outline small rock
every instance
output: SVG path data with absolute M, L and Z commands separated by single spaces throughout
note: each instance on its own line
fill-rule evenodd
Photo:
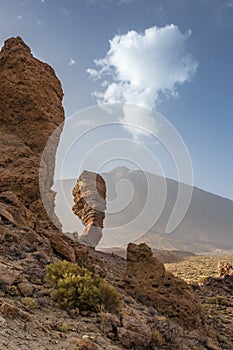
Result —
M 10 318 L 19 318 L 26 322 L 28 322 L 31 318 L 29 314 L 23 311 L 14 305 L 8 304 L 10 303 L 3 302 L 3 303 L 0 308 L 0 310 L 2 313 L 4 315 Z
M 17 285 L 17 286 L 19 290 L 21 295 L 25 297 L 29 297 L 33 295 L 34 289 L 34 288 L 30 283 L 24 282 L 22 282 Z
M 84 335 L 83 334 L 82 339 L 89 339 L 89 336 L 88 335 Z
M 79 347 L 78 348 L 85 350 L 98 350 L 98 348 L 90 339 L 86 338 L 84 339 L 79 339 L 77 340 L 77 344 L 75 344 Z
M 151 341 L 152 337 L 152 333 L 150 327 L 144 324 L 139 320 L 133 317 L 129 316 L 124 316 L 123 321 L 122 319 L 123 327 L 118 327 L 117 329 L 117 333 L 119 340 L 124 347 L 131 349 L 146 349 Z
M 113 334 L 115 338 L 117 334 L 117 327 L 121 327 L 121 323 L 118 317 L 115 315 L 108 313 L 104 313 L 102 314 L 101 315 L 101 323 L 100 327 L 104 334 L 105 334 L 109 337 L 110 337 L 111 339 Z

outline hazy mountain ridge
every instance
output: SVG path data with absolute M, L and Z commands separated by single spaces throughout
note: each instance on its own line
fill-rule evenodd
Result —
M 210 252 L 216 250 L 228 250 L 233 249 L 233 201 L 216 195 L 194 187 L 191 202 L 187 212 L 184 218 L 177 228 L 170 234 L 165 234 L 165 229 L 167 222 L 176 200 L 178 188 L 178 182 L 170 179 L 164 179 L 156 175 L 136 170 L 130 170 L 124 167 L 118 167 L 107 173 L 102 173 L 107 185 L 107 198 L 110 202 L 116 200 L 118 190 L 122 203 L 127 202 L 129 195 L 129 181 L 134 192 L 125 208 L 117 213 L 111 213 L 107 212 L 104 224 L 104 236 L 101 246 L 118 246 L 127 243 L 127 239 L 131 241 L 144 242 L 157 249 L 186 250 L 196 252 Z M 64 200 L 58 195 L 56 201 L 56 210 L 63 224 L 64 231 L 79 231 L 78 226 L 77 219 L 72 216 L 71 208 L 73 200 L 71 191 L 77 179 L 69 179 L 55 182 L 54 190 L 60 192 L 63 185 L 68 206 L 64 207 Z M 143 232 L 147 220 L 151 220 L 151 212 L 144 216 L 140 223 L 134 223 L 133 220 L 142 212 L 148 193 L 148 188 L 147 179 L 150 183 L 150 191 L 152 191 L 154 208 L 149 209 L 153 211 L 162 206 L 161 201 L 163 198 L 162 188 L 166 180 L 167 194 L 165 204 L 161 214 L 157 221 L 147 232 Z M 131 221 L 131 225 L 124 230 L 128 221 Z M 123 235 L 125 242 L 121 241 Z M 118 187 L 119 183 L 121 186 L 120 191 Z M 181 186 L 187 187 L 187 185 L 181 184 Z

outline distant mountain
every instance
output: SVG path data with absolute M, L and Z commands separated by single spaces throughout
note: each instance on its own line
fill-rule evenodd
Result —
M 179 185 L 188 190 L 188 186 L 169 179 L 165 179 L 157 175 L 137 170 L 130 170 L 124 167 L 118 167 L 108 173 L 102 174 L 106 182 L 108 207 L 104 224 L 104 236 L 99 247 L 114 247 L 126 244 L 130 241 L 145 242 L 153 248 L 161 250 L 185 250 L 199 253 L 233 249 L 233 201 L 204 191 L 197 188 L 193 189 L 192 199 L 184 218 L 177 228 L 170 235 L 164 232 L 176 200 Z M 62 223 L 64 232 L 82 231 L 83 227 L 73 214 L 71 209 L 73 202 L 72 189 L 77 179 L 55 181 L 54 190 L 58 193 L 56 199 L 56 212 Z
M 157 259 L 163 263 L 172 263 L 181 261 L 185 259 L 185 258 L 192 257 L 196 256 L 195 253 L 183 251 L 175 250 L 162 250 L 152 249 L 153 254 Z M 127 246 L 121 246 L 123 247 L 118 247 L 100 248 L 99 250 L 106 253 L 113 254 L 117 255 L 126 259 L 127 255 Z

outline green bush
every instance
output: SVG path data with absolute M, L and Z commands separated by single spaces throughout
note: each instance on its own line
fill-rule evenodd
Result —
M 119 296 L 115 288 L 107 283 L 105 280 L 101 280 L 99 285 L 100 297 L 100 304 L 103 311 L 107 311 L 111 313 L 115 313 L 115 312 L 119 311 L 121 305 Z
M 24 297 L 22 300 L 23 305 L 28 309 L 38 309 L 39 307 L 39 306 L 36 300 L 30 297 Z
M 18 296 L 20 294 L 16 286 L 14 285 L 10 285 L 9 287 L 8 285 L 7 292 L 8 295 L 13 297 L 14 296 Z
M 64 324 L 57 325 L 57 330 L 61 332 L 66 333 L 68 331 L 68 327 L 67 324 L 63 323 Z
M 117 311 L 119 308 L 120 302 L 116 290 L 92 271 L 73 263 L 66 261 L 60 261 L 46 266 L 46 279 L 51 282 L 53 287 L 52 294 L 53 299 L 55 300 L 60 307 L 69 308 L 77 307 L 81 310 L 97 311 L 103 308 L 110 312 Z

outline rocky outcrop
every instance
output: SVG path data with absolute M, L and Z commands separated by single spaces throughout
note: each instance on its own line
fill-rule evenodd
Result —
M 33 251 L 37 251 L 38 247 L 49 255 L 56 256 L 71 261 L 85 264 L 88 258 L 88 249 L 77 242 L 74 242 L 59 231 L 60 224 L 54 213 L 54 200 L 55 194 L 51 189 L 53 182 L 56 150 L 64 120 L 64 111 L 62 105 L 63 92 L 60 83 L 54 71 L 49 65 L 34 58 L 29 48 L 20 37 L 7 39 L 0 53 L 0 190 L 0 223 L 1 255 L 10 257 L 12 259 L 24 259 L 26 255 Z M 43 152 L 51 135 L 54 135 L 48 152 Z M 43 206 L 49 200 L 49 207 L 45 213 Z M 39 185 L 39 171 L 43 180 Z M 43 204 L 42 204 L 40 189 L 43 193 Z M 21 285 L 21 289 L 26 286 Z
M 79 241 L 82 243 L 92 247 L 96 247 L 102 237 L 103 221 L 105 217 L 106 201 L 106 188 L 104 179 L 100 175 L 93 172 L 84 171 L 79 177 L 75 186 L 73 189 L 73 194 L 75 203 L 72 208 L 73 212 L 77 215 L 85 226 L 85 230 L 79 238 Z
M 63 235 L 62 233 L 57 232 L 54 234 L 52 234 L 50 238 L 51 246 L 56 254 L 61 258 L 74 263 L 76 262 L 82 266 L 88 265 L 87 264 L 89 258 L 88 249 L 88 248 L 74 241 L 68 237 Z
M 39 169 L 41 156 L 49 137 L 64 120 L 64 111 L 62 105 L 63 92 L 59 81 L 54 71 L 48 64 L 44 63 L 33 57 L 30 49 L 20 37 L 7 39 L 0 53 L 0 169 L 1 173 L 0 186 L 1 195 L 0 200 L 0 215 L 3 220 L 16 224 L 34 227 L 36 216 L 38 225 L 39 220 L 46 222 L 45 226 L 49 225 L 50 221 L 43 207 L 40 196 L 39 183 Z M 55 154 L 61 130 L 60 128 L 55 136 L 49 160 L 42 170 L 45 176 L 43 191 L 50 197 L 52 203 L 55 195 L 51 190 L 53 182 L 55 159 Z M 51 215 L 54 216 L 52 204 Z
M 166 316 L 172 319 L 182 327 L 188 329 L 204 329 L 205 322 L 204 317 L 204 313 L 200 304 L 189 285 L 183 280 L 174 276 L 170 273 L 165 271 L 164 265 L 154 257 L 151 248 L 143 243 L 138 245 L 130 243 L 127 249 L 127 271 L 122 285 L 126 288 L 128 293 L 141 302 L 149 306 L 150 305 Z

